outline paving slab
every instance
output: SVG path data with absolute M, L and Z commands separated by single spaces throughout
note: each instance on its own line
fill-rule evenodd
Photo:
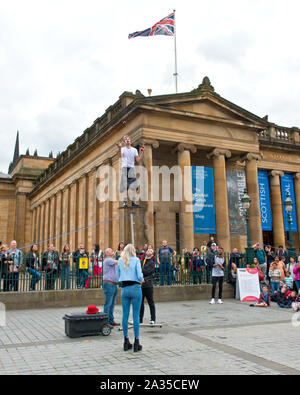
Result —
M 6 327 L 0 327 L 0 369 L 2 374 L 37 374 L 63 375 L 71 374 L 128 375 L 205 375 L 220 374 L 257 375 L 300 374 L 300 328 L 292 325 L 293 312 L 276 306 L 266 309 L 252 308 L 235 300 L 226 300 L 223 305 L 209 305 L 208 301 L 191 301 L 156 303 L 157 321 L 163 324 L 162 328 L 144 327 L 140 329 L 140 339 L 143 349 L 140 353 L 124 352 L 122 348 L 123 333 L 114 327 L 110 336 L 98 336 L 70 339 L 65 334 L 63 317 L 66 313 L 77 312 L 84 312 L 87 308 L 80 307 L 7 311 Z M 121 323 L 122 315 L 121 306 L 115 306 L 115 320 Z M 144 322 L 150 319 L 148 306 L 146 305 Z M 130 337 L 133 341 L 133 332 L 131 328 Z

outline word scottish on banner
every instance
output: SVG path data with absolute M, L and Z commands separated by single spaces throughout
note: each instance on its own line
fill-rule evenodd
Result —
M 297 232 L 297 219 L 295 205 L 295 198 L 294 187 L 293 174 L 285 174 L 281 179 L 281 187 L 282 199 L 283 209 L 284 227 L 285 231 L 289 231 L 288 216 L 284 207 L 284 200 L 286 199 L 287 193 L 288 191 L 290 196 L 289 196 L 293 203 L 293 210 L 291 213 L 291 231 L 296 232 Z
M 268 172 L 266 171 L 258 171 L 259 196 L 260 200 L 260 208 L 261 218 L 262 230 L 265 231 L 272 231 L 272 224 L 271 209 L 270 198 L 269 183 Z
M 245 214 L 244 210 L 242 206 L 241 199 L 244 194 L 244 191 L 246 187 L 246 179 L 244 171 L 234 171 L 228 170 L 226 173 L 227 193 L 228 199 L 229 223 L 230 225 L 230 234 L 235 235 L 246 235 L 246 231 Z
M 213 169 L 199 166 L 192 166 L 192 181 L 193 203 L 194 229 L 194 234 L 216 234 L 215 217 L 214 194 Z
M 258 302 L 260 294 L 260 290 L 258 272 L 257 268 L 249 268 L 245 269 L 237 269 L 237 280 L 236 295 L 236 299 L 240 299 L 243 302 L 253 302 L 251 301 Z

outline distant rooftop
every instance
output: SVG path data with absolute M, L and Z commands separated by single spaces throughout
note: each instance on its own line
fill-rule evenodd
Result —
M 6 174 L 2 172 L 0 172 L 0 179 L 3 178 L 7 179 L 11 179 L 13 177 L 9 174 Z

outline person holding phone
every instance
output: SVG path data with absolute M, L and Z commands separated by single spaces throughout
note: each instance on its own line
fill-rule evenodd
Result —
M 223 305 L 222 298 L 223 282 L 224 278 L 225 264 L 226 263 L 224 255 L 224 251 L 222 247 L 218 247 L 217 254 L 214 259 L 214 261 L 212 269 L 212 298 L 210 302 L 210 304 L 215 304 L 215 296 L 216 286 L 218 282 L 219 290 L 219 294 L 218 303 Z

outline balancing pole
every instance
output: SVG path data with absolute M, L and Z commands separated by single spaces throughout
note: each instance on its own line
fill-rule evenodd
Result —
M 130 218 L 131 234 L 131 242 L 134 247 L 135 245 L 134 229 L 134 213 L 132 212 L 130 212 Z

